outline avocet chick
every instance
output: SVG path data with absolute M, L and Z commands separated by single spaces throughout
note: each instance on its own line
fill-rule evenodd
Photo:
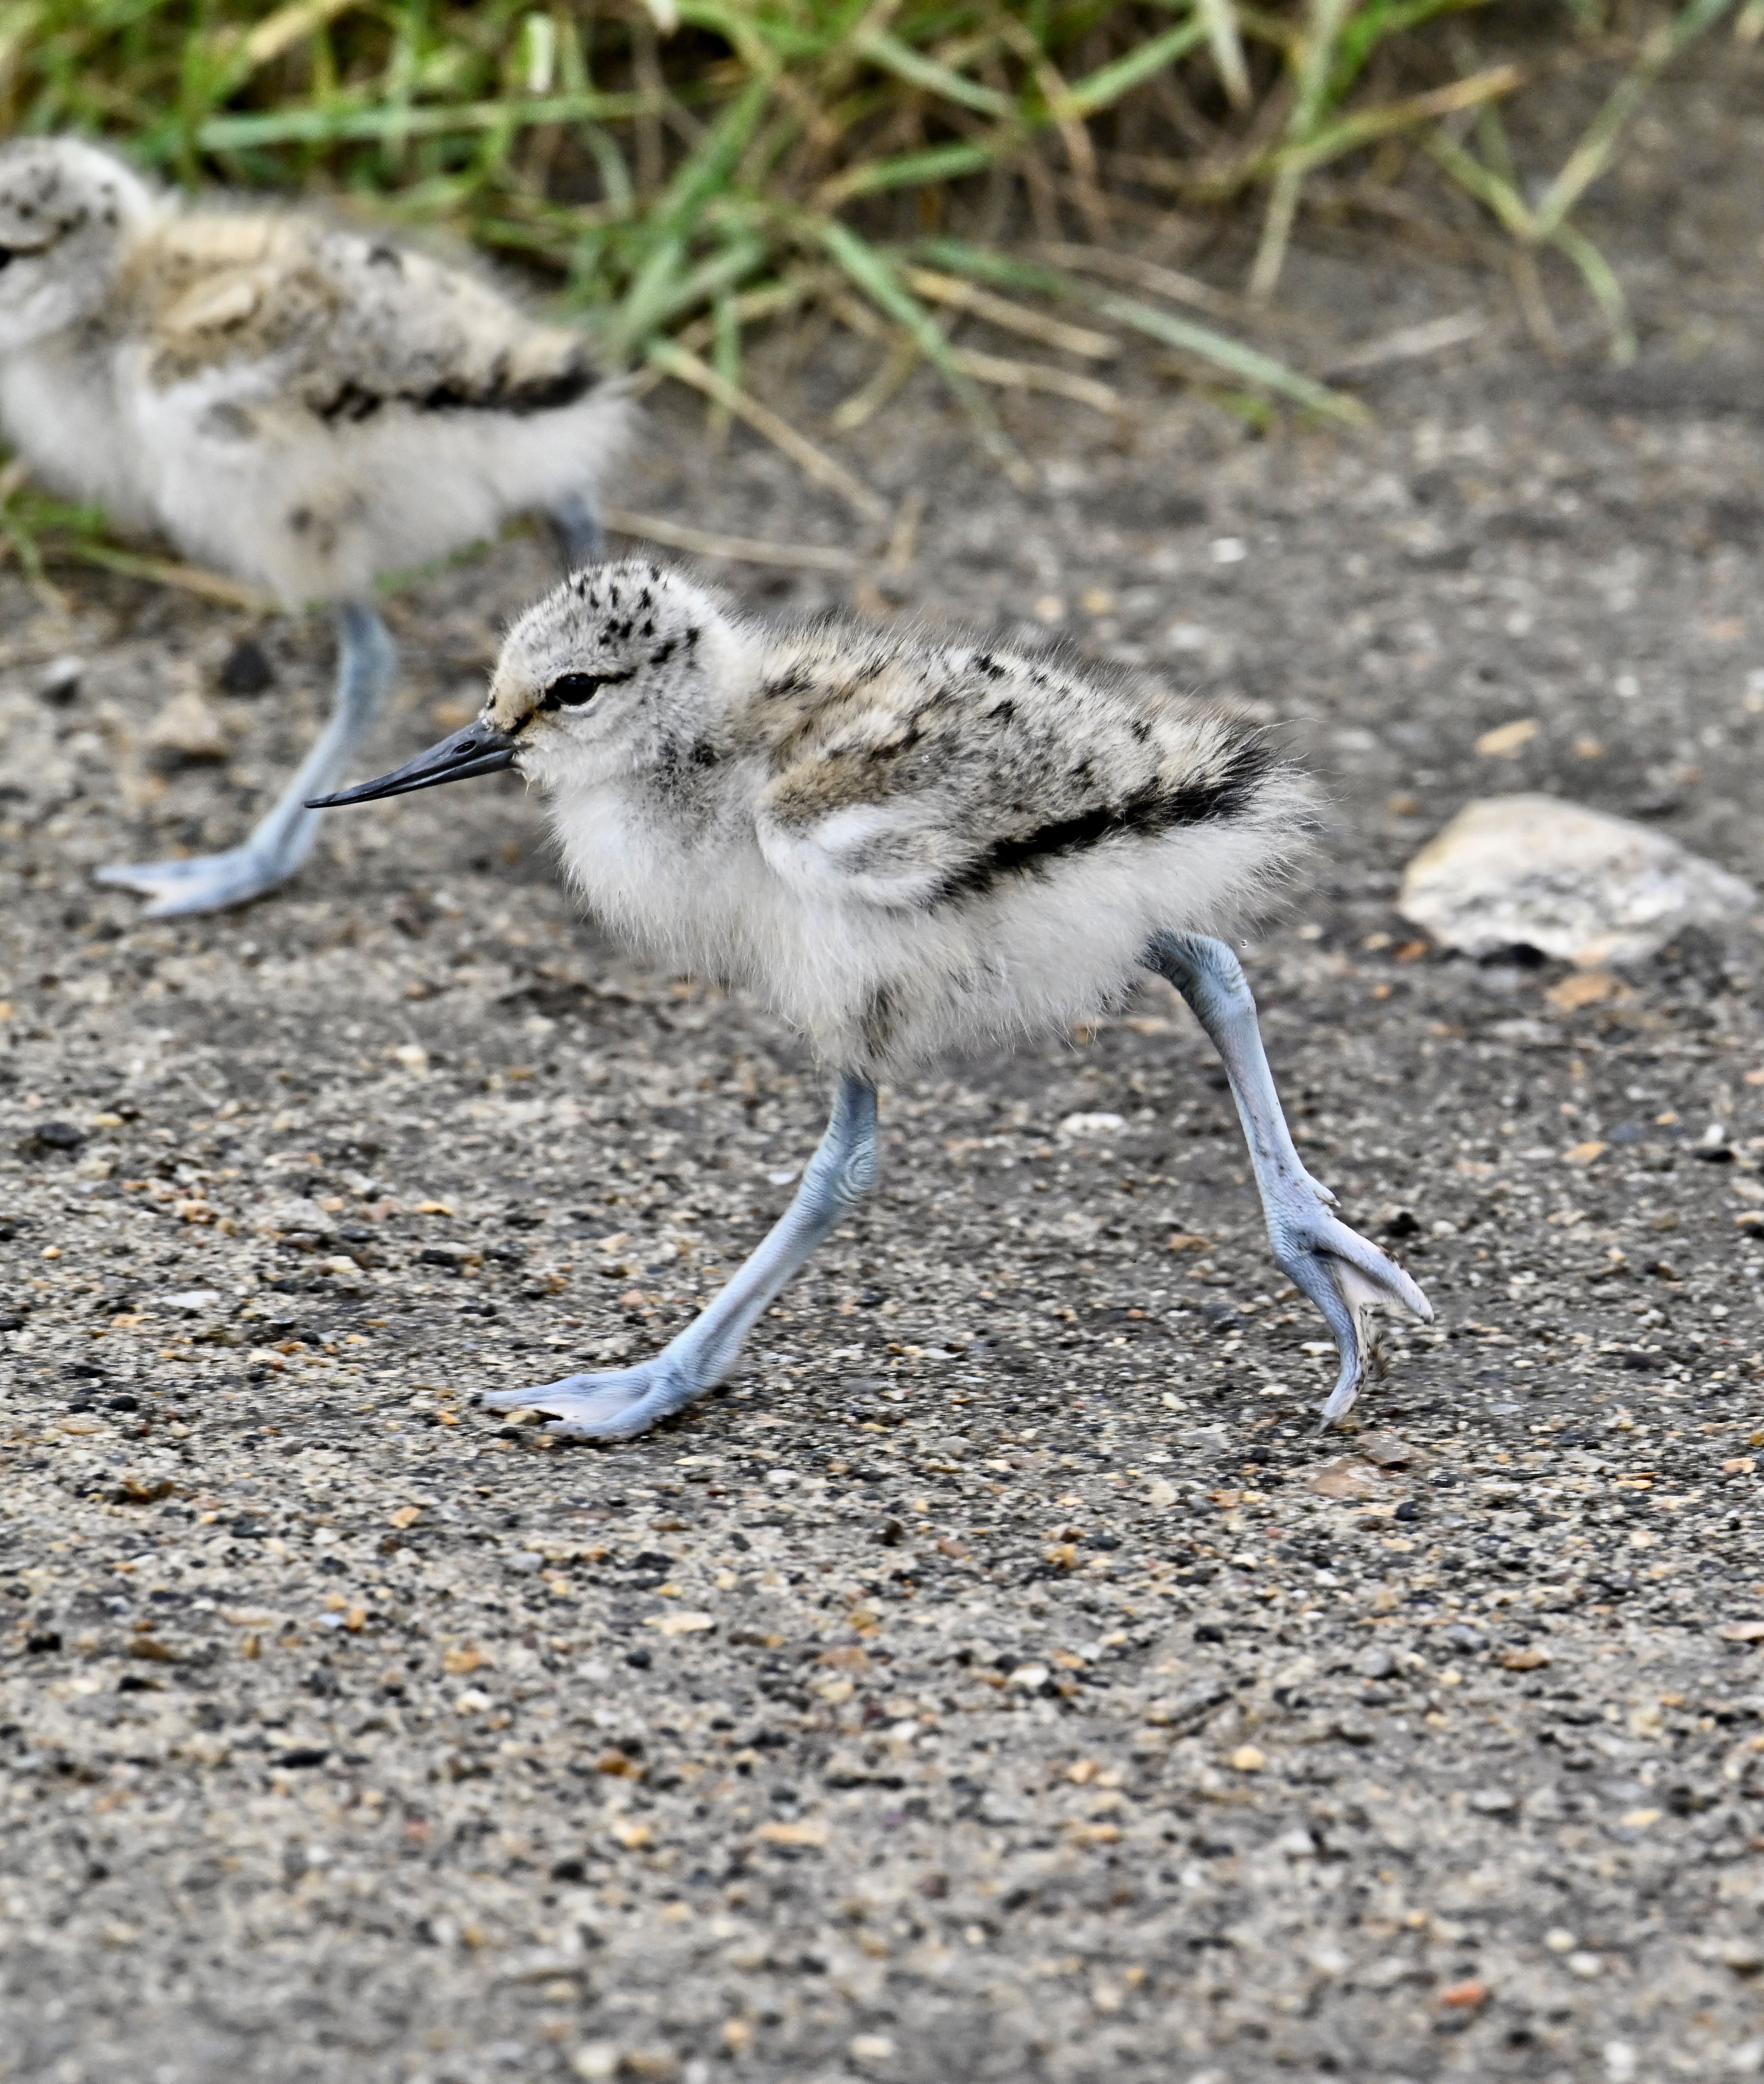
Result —
M 742 621 L 683 578 L 641 562 L 578 572 L 517 622 L 505 643 L 480 718 L 394 772 L 324 800 L 358 803 L 514 766 L 544 789 L 568 872 L 594 910 L 658 957 L 754 989 L 808 1034 L 839 1080 L 831 1123 L 788 1211 L 723 1290 L 662 1353 L 637 1366 L 484 1398 L 554 1414 L 565 1435 L 629 1438 L 704 1393 L 731 1370 L 747 1332 L 812 1250 L 872 1184 L 877 1166 L 877 1084 L 944 1050 L 1051 1031 L 1120 999 L 1142 966 L 1169 978 L 1193 1009 L 1229 1073 L 1278 1264 L 1322 1311 L 1341 1353 L 1326 1420 L 1348 1410 L 1366 1370 L 1369 1307 L 1392 1302 L 1428 1321 L 1428 1301 L 1402 1269 L 1328 1212 L 1334 1197 L 1305 1171 L 1284 1123 L 1241 966 L 1218 935 L 1255 907 L 1301 853 L 1312 820 L 1309 792 L 1251 726 L 1193 702 L 1051 659 L 826 623 L 774 632 Z
M 596 376 L 580 335 L 534 323 L 481 282 L 396 245 L 299 214 L 180 207 L 108 153 L 65 138 L 16 142 L 0 151 L 0 425 L 44 485 L 104 508 L 123 528 L 163 531 L 184 553 L 264 588 L 290 609 L 322 599 L 338 609 L 341 651 L 334 716 L 290 786 L 240 847 L 216 857 L 101 870 L 100 879 L 146 893 L 154 915 L 204 912 L 254 898 L 293 874 L 314 844 L 318 821 L 305 802 L 334 786 L 383 701 L 395 660 L 390 639 L 370 601 L 375 577 L 445 555 L 526 510 L 550 515 L 571 564 L 600 554 L 593 495 L 625 441 L 628 409 Z

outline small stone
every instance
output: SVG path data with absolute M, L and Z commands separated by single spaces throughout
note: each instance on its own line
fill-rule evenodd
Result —
M 1719 926 L 1746 916 L 1758 901 L 1749 885 L 1657 831 L 1542 794 L 1474 800 L 1409 864 L 1397 909 L 1440 944 L 1479 957 L 1524 945 L 1590 970 L 1643 959 L 1686 926 Z
M 1524 748 L 1538 735 L 1541 726 L 1536 718 L 1525 718 L 1514 720 L 1483 733 L 1474 742 L 1474 751 L 1483 757 L 1515 759 Z
M 1470 1978 L 1443 1988 L 1439 1993 L 1439 2001 L 1442 2006 L 1455 2009 L 1469 2010 L 1478 2008 L 1487 2001 L 1491 1993 L 1488 1986 L 1478 1979 Z
M 1567 976 L 1546 993 L 1546 1000 L 1559 1012 L 1570 1014 L 1618 996 L 1623 991 L 1621 981 L 1610 970 L 1581 971 Z
M 1373 1465 L 1356 1456 L 1343 1456 L 1321 1467 L 1305 1480 L 1305 1488 L 1318 1495 L 1336 1500 L 1364 1499 L 1384 1494 L 1385 1489 Z
M 217 1290 L 197 1289 L 167 1294 L 159 1298 L 159 1307 L 177 1315 L 201 1316 L 219 1308 L 224 1300 L 222 1294 Z
M 569 2058 L 572 2073 L 585 2084 L 613 2084 L 620 2069 L 621 2052 L 616 2044 L 610 2042 L 597 2041 L 578 2047 Z
M 692 1611 L 668 1612 L 647 1618 L 644 1624 L 668 1637 L 713 1630 L 716 1626 L 715 1617 L 709 1612 Z
M 1394 1659 L 1388 1650 L 1373 1647 L 1363 1652 L 1355 1659 L 1354 1668 L 1358 1675 L 1368 1680 L 1379 1681 L 1387 1679 L 1394 1675 L 1397 1668 Z
M 1507 1815 L 1516 1812 L 1519 1806 L 1517 1797 L 1510 1791 L 1501 1788 L 1474 1791 L 1467 1798 L 1467 1806 L 1478 1814 L 1492 1816 Z
M 39 699 L 49 706 L 57 708 L 69 707 L 78 697 L 87 663 L 78 654 L 66 654 L 50 660 L 37 679 L 36 691 Z
M 1528 1671 L 1548 1667 L 1552 1661 L 1550 1652 L 1535 1645 L 1508 1648 L 1501 1654 L 1500 1663 L 1503 1668 L 1515 1671 Z
M 1119 1135 L 1127 1126 L 1125 1118 L 1111 1112 L 1069 1114 L 1057 1125 L 1057 1133 L 1062 1136 L 1075 1139 L 1104 1137 Z
M 1764 1620 L 1746 1620 L 1725 1625 L 1718 1629 L 1717 1633 L 1720 1639 L 1742 1644 L 1764 1642 Z
M 1234 1770 L 1246 1773 L 1259 1772 L 1265 1768 L 1267 1761 L 1265 1754 L 1256 1746 L 1246 1744 L 1237 1748 L 1230 1755 L 1229 1763 Z
M 788 1846 L 819 1849 L 825 1847 L 830 1834 L 828 1823 L 820 1817 L 795 1820 L 780 1820 L 761 1824 L 754 1836 L 763 1842 Z
M 1356 1443 L 1358 1454 L 1381 1469 L 1394 1470 L 1408 1467 L 1418 1459 L 1415 1450 L 1398 1436 L 1386 1431 L 1364 1434 Z
M 235 643 L 220 667 L 218 679 L 222 693 L 237 697 L 252 697 L 263 693 L 273 684 L 275 676 L 269 658 L 256 639 L 247 635 Z
M 59 1120 L 50 1120 L 36 1125 L 20 1141 L 19 1149 L 26 1155 L 40 1154 L 52 1150 L 70 1152 L 76 1150 L 87 1141 L 85 1132 L 72 1124 Z
M 848 2051 L 852 2060 L 861 2063 L 880 2063 L 891 2060 L 895 2052 L 895 2043 L 888 2036 L 877 2034 L 861 2034 L 853 2037 L 848 2044 Z
M 1602 1973 L 1604 1965 L 1601 1955 L 1588 1951 L 1576 1951 L 1567 1954 L 1566 1964 L 1571 1974 L 1581 1980 L 1597 1980 Z
M 194 688 L 186 688 L 163 708 L 147 730 L 145 740 L 149 751 L 162 765 L 218 761 L 227 758 L 231 744 L 220 713 Z

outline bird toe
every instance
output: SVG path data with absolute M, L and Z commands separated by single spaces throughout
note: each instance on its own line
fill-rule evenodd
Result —
M 1339 1375 L 1321 1414 L 1325 1425 L 1338 1422 L 1351 1409 L 1368 1370 L 1379 1364 L 1372 1321 L 1375 1308 L 1396 1307 L 1423 1323 L 1432 1321 L 1433 1311 L 1428 1298 L 1407 1273 L 1368 1240 L 1322 1210 L 1284 1239 L 1280 1258 L 1283 1269 L 1322 1311 L 1335 1340 L 1340 1358 Z
M 277 887 L 291 871 L 243 851 L 143 865 L 112 865 L 95 870 L 95 879 L 106 885 L 126 888 L 152 900 L 144 917 L 161 917 L 212 912 L 247 902 Z
M 497 1410 L 533 1409 L 554 1421 L 547 1430 L 557 1438 L 612 1441 L 633 1438 L 689 1400 L 696 1391 L 671 1370 L 650 1363 L 632 1369 L 578 1375 L 533 1388 L 484 1393 L 479 1400 L 484 1408 Z

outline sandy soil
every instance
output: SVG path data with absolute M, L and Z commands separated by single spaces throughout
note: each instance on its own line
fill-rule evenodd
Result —
M 849 451 L 887 497 L 926 496 L 913 558 L 859 584 L 867 608 L 1064 635 L 1287 719 L 1339 811 L 1313 880 L 1246 955 L 1307 1159 L 1429 1289 L 1438 1325 L 1390 1336 L 1390 1370 L 1344 1435 L 1312 1429 L 1331 1369 L 1318 1321 L 1272 1276 L 1228 1102 L 1199 1033 L 1161 987 L 1094 1031 L 927 1075 L 886 1097 L 884 1188 L 767 1321 L 737 1384 L 649 1439 L 603 1453 L 475 1413 L 472 1393 L 653 1348 L 762 1231 L 818 1134 L 825 1086 L 800 1046 L 752 1004 L 635 966 L 577 920 L 549 870 L 537 807 L 498 782 L 344 819 L 287 893 L 232 917 L 153 926 L 89 870 L 235 837 L 316 726 L 330 654 L 324 630 L 78 574 L 65 616 L 0 576 L 5 1015 L 0 1031 L 4 1485 L 0 1493 L 0 2076 L 50 2080 L 833 2080 L 1722 2079 L 1764 2073 L 1764 1559 L 1760 1527 L 1764 1067 L 1756 933 L 1695 937 L 1588 992 L 1550 965 L 1437 957 L 1391 911 L 1401 863 L 1470 794 L 1540 787 L 1656 822 L 1743 875 L 1764 878 L 1761 156 L 1756 73 L 1723 49 L 1672 105 L 1703 167 L 1652 131 L 1594 216 L 1635 290 L 1647 348 L 1639 375 L 1601 375 L 1569 279 L 1550 273 L 1568 357 L 1543 359 L 1487 273 L 1309 219 L 1289 299 L 1313 356 L 1463 308 L 1489 321 L 1466 349 L 1367 381 L 1370 429 L 1253 433 L 1136 362 L 1124 430 L 1072 407 L 1013 415 L 1048 466 L 1046 494 L 1023 499 L 976 464 L 933 392 L 916 391 Z M 518 539 L 398 597 L 404 692 L 362 772 L 403 756 L 469 712 L 502 621 L 545 580 L 539 544 Z M 777 460 L 667 406 L 627 505 L 751 536 L 850 542 L 850 519 Z M 193 666 L 226 719 L 230 757 L 164 771 L 146 731 Z M 835 337 L 793 379 L 805 424 L 869 373 L 873 350 Z M 782 611 L 834 602 L 834 580 L 727 567 L 732 586 Z M 217 693 L 222 663 L 248 633 L 273 674 L 256 695 Z M 1532 717 L 1540 729 L 1505 760 L 1472 749 L 1491 727 Z M 49 660 L 86 661 L 70 700 L 40 693 Z

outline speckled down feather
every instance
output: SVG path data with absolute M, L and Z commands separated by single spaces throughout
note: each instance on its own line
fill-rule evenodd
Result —
M 1156 686 L 1058 657 L 833 622 L 776 632 L 734 617 L 712 595 L 653 565 L 632 563 L 579 574 L 530 611 L 510 632 L 493 682 L 486 719 L 517 738 L 518 765 L 546 790 L 566 866 L 590 903 L 633 940 L 691 968 L 741 982 L 767 996 L 840 1069 L 874 1078 L 938 1050 L 1060 1026 L 1119 1001 L 1154 933 L 1229 933 L 1267 901 L 1309 838 L 1313 797 L 1254 725 Z
M 40 477 L 57 489 L 104 504 L 122 526 L 164 529 L 187 553 L 260 583 L 288 603 L 362 593 L 378 573 L 426 560 L 492 532 L 512 512 L 552 507 L 601 483 L 628 438 L 628 409 L 596 376 L 585 340 L 574 331 L 535 324 L 482 281 L 391 243 L 298 214 L 178 207 L 109 155 L 68 139 L 17 142 L 0 151 L 0 244 L 11 257 L 0 273 L 0 421 Z

